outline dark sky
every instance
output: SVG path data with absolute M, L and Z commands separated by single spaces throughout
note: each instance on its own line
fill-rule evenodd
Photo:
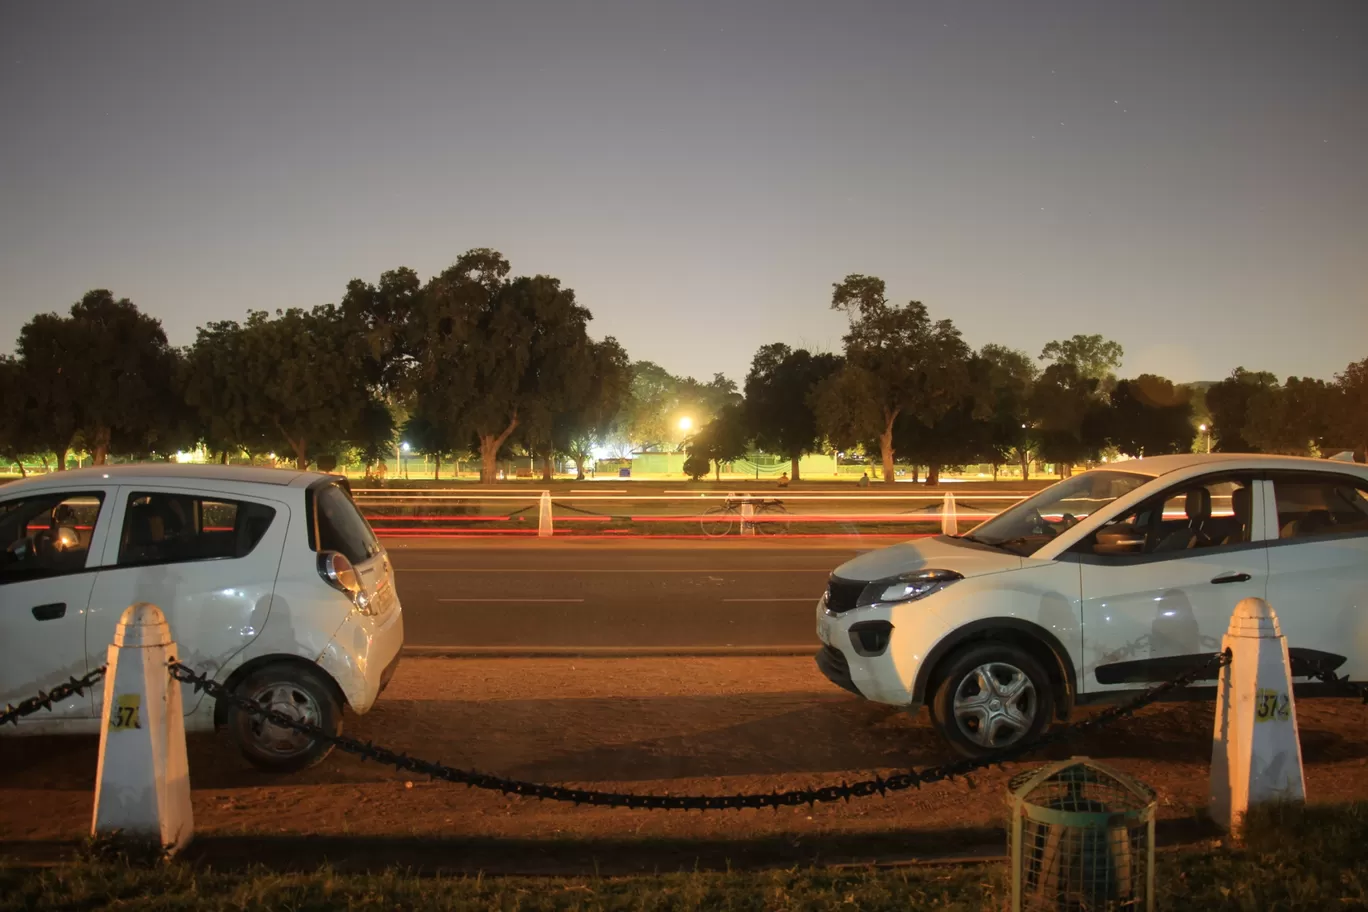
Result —
M 1124 373 L 1159 372 L 1178 380 L 1218 379 L 1236 365 L 1325 378 L 1368 354 L 1368 2 L 1208 2 L 704 2 L 531 2 L 47 3 L 31 0 L 0 6 L 0 351 L 34 311 L 64 310 L 88 288 L 107 287 L 163 320 L 173 344 L 189 344 L 199 322 L 338 300 L 347 280 L 409 264 L 426 279 L 474 245 L 501 249 L 519 273 L 551 273 L 568 283 L 595 315 L 593 330 L 678 373 L 743 376 L 755 348 L 771 340 L 838 349 L 845 318 L 829 311 L 831 284 L 852 271 L 884 276 L 894 300 L 918 299 L 956 322 L 972 346 L 995 340 L 1036 354 L 1047 339 L 1098 331 L 1126 346 Z

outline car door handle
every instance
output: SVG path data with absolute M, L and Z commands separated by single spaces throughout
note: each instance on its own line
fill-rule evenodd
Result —
M 33 616 L 40 621 L 50 620 L 62 618 L 65 614 L 66 610 L 66 603 L 53 603 L 33 607 L 32 612 Z
M 1224 584 L 1231 583 L 1246 582 L 1251 579 L 1251 574 L 1241 572 L 1227 574 L 1215 577 L 1211 581 L 1212 584 Z

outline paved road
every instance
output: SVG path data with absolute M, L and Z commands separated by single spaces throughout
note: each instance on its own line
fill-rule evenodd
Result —
M 418 647 L 614 648 L 761 647 L 811 645 L 815 651 L 814 608 L 829 573 L 841 563 L 876 544 L 807 545 L 754 543 L 602 543 L 596 546 L 533 542 L 459 543 L 437 546 L 416 543 L 390 545 L 405 615 L 406 643 Z

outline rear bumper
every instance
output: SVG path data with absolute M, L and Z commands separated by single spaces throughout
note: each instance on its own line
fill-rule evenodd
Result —
M 377 697 L 384 692 L 394 675 L 400 662 L 402 653 L 397 653 L 394 657 L 381 673 L 379 688 L 377 692 Z

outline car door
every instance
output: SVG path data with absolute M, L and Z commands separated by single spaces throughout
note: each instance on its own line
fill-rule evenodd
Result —
M 1084 667 L 1079 686 L 1085 694 L 1140 687 L 1175 676 L 1191 663 L 1192 657 L 1217 652 L 1236 604 L 1247 596 L 1265 597 L 1268 578 L 1268 557 L 1264 532 L 1262 483 L 1253 472 L 1203 476 L 1177 484 L 1123 516 L 1104 525 L 1070 550 L 1080 565 L 1084 651 Z
M 88 607 L 111 512 L 110 490 L 82 487 L 69 490 L 34 492 L 0 501 L 0 545 L 5 549 L 0 558 L 0 706 L 16 703 L 71 677 L 80 677 L 104 663 L 103 655 L 90 662 L 85 647 L 85 627 Z M 51 712 L 29 717 L 28 723 L 51 719 L 92 718 L 97 695 L 88 692 L 54 705 Z
M 1276 523 L 1270 523 L 1269 562 L 1268 600 L 1276 612 L 1290 649 L 1323 651 L 1343 660 L 1336 672 L 1361 680 L 1368 676 L 1368 482 L 1359 476 L 1333 472 L 1282 471 L 1269 473 Z
M 96 575 L 87 629 L 86 649 L 91 656 L 102 655 L 111 641 L 121 613 L 131 604 L 149 601 L 164 612 L 182 661 L 198 670 L 215 672 L 260 634 L 270 609 L 289 518 L 289 508 L 282 502 L 251 496 L 151 485 L 119 488 L 110 523 L 118 532 L 110 536 L 105 548 L 104 567 Z M 185 713 L 192 713 L 202 695 L 183 690 Z

